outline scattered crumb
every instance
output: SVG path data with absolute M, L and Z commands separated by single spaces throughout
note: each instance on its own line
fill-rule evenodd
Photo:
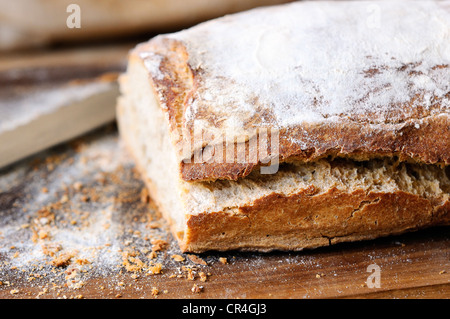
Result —
M 443 270 L 438 273 L 441 275 L 446 273 L 446 270 Z
M 40 239 L 44 239 L 48 238 L 48 233 L 44 230 L 39 230 L 38 234 L 38 238 Z
M 77 258 L 75 261 L 77 264 L 81 265 L 85 265 L 90 264 L 90 261 L 86 259 L 81 259 Z
M 227 264 L 228 262 L 227 258 L 223 257 L 220 257 L 219 260 L 222 264 Z
M 155 239 L 151 240 L 152 247 L 152 251 L 161 251 L 166 249 L 168 245 L 169 244 L 165 241 L 160 239 Z
M 151 292 L 151 293 L 153 296 L 157 296 L 159 294 L 159 290 L 155 287 L 152 287 Z
M 18 294 L 19 292 L 19 290 L 17 289 L 12 289 L 11 291 L 10 289 L 10 294 Z
M 184 257 L 180 255 L 175 254 L 171 256 L 172 258 L 173 259 L 178 262 L 181 262 L 185 260 L 185 258 Z
M 203 290 L 203 286 L 199 286 L 196 284 L 195 283 L 191 289 L 192 292 L 195 293 L 201 293 Z
M 79 191 L 81 190 L 83 185 L 82 184 L 81 182 L 75 182 L 73 185 L 73 187 L 75 191 Z
M 161 225 L 162 224 L 156 221 L 153 221 L 147 224 L 147 226 L 148 228 L 153 229 L 158 229 L 162 227 Z
M 69 199 L 68 195 L 65 194 L 61 197 L 60 202 L 62 203 L 66 203 L 70 200 Z
M 191 268 L 187 268 L 187 279 L 190 280 L 195 280 L 195 275 L 192 269 Z
M 49 263 L 52 265 L 56 267 L 60 267 L 67 266 L 70 262 L 73 257 L 74 257 L 74 253 L 63 253 L 56 257 Z
M 205 282 L 207 281 L 207 275 L 203 272 L 199 272 L 200 280 L 200 281 Z
M 160 263 L 155 264 L 154 266 L 150 266 L 149 268 L 149 272 L 152 274 L 160 274 L 162 270 L 162 264 Z
M 187 255 L 187 256 L 190 260 L 196 264 L 205 265 L 205 266 L 207 265 L 206 261 L 205 261 L 201 258 L 196 255 L 190 254 Z

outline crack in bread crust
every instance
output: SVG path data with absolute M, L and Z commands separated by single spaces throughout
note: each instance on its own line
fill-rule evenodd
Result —
M 307 248 L 314 248 L 343 242 L 374 238 L 411 231 L 426 227 L 449 224 L 450 213 L 448 200 L 438 216 L 434 213 L 437 207 L 433 206 L 432 201 L 419 196 L 401 191 L 393 193 L 384 193 L 357 191 L 350 193 L 345 193 L 334 188 L 325 193 L 312 196 L 305 195 L 303 191 L 287 197 L 274 193 L 258 200 L 251 205 L 240 207 L 238 212 L 223 211 L 219 212 L 191 215 L 187 222 L 188 228 L 181 246 L 184 251 L 199 252 L 210 250 L 228 250 L 232 249 L 247 250 L 301 250 Z M 338 210 L 328 209 L 331 201 Z

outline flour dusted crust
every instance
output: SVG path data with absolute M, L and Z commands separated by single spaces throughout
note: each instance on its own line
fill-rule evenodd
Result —
M 295 2 L 275 7 L 260 8 L 210 21 L 177 33 L 158 36 L 133 50 L 131 59 L 143 60 L 162 107 L 168 114 L 173 143 L 177 145 L 178 156 L 182 178 L 187 181 L 225 179 L 236 180 L 249 174 L 262 163 L 258 162 L 231 163 L 199 162 L 192 160 L 195 152 L 201 152 L 206 144 L 213 144 L 220 135 L 235 137 L 239 143 L 247 144 L 254 134 L 256 128 L 268 128 L 278 131 L 280 140 L 279 157 L 281 162 L 297 161 L 308 162 L 329 156 L 351 158 L 357 160 L 396 156 L 402 161 L 447 165 L 450 161 L 450 7 L 448 1 L 414 1 L 407 4 L 401 1 L 365 2 Z M 202 144 L 195 144 L 194 125 L 203 135 Z M 194 145 L 189 153 L 181 151 L 186 144 Z

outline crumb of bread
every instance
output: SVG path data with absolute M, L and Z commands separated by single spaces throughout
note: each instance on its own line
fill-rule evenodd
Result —
M 40 239 L 44 239 L 48 238 L 49 234 L 48 236 L 48 232 L 42 229 L 38 231 L 38 238 Z
M 205 282 L 207 281 L 207 275 L 203 272 L 199 272 L 200 280 L 200 281 Z
M 135 280 L 137 280 L 137 279 L 139 276 L 135 273 L 133 273 L 133 275 L 132 273 L 130 277 Z
M 162 264 L 160 263 L 155 264 L 154 266 L 150 266 L 148 269 L 151 274 L 160 274 L 162 269 Z
M 138 257 L 136 257 L 136 252 L 128 252 L 128 251 L 122 253 L 122 264 L 128 272 L 136 272 L 140 271 L 144 268 L 146 268 L 146 264 Z
M 66 266 L 70 263 L 72 258 L 75 256 L 73 252 L 69 252 L 67 253 L 63 253 L 56 257 L 51 261 L 50 260 L 50 264 L 56 267 L 62 267 Z
M 81 265 L 85 265 L 90 264 L 90 261 L 86 259 L 82 259 L 78 258 L 74 261 L 78 264 Z
M 60 202 L 63 203 L 67 203 L 69 200 L 69 198 L 67 194 L 65 194 L 61 197 Z
M 173 259 L 178 262 L 181 262 L 185 260 L 185 258 L 184 257 L 180 255 L 175 254 L 171 256 L 172 258 Z
M 192 269 L 191 268 L 187 268 L 187 279 L 190 280 L 195 280 L 195 275 Z
M 205 261 L 201 258 L 196 255 L 190 254 L 188 254 L 187 257 L 193 262 L 197 264 L 203 265 L 207 265 L 206 261 Z
M 157 296 L 159 294 L 159 290 L 155 287 L 152 287 L 151 292 L 151 293 L 153 296 Z
M 74 189 L 74 190 L 79 192 L 82 188 L 83 186 L 84 185 L 80 182 L 76 182 L 72 185 Z
M 438 273 L 441 275 L 447 273 L 445 272 L 447 271 L 443 270 Z
M 194 284 L 191 289 L 192 292 L 195 293 L 201 293 L 203 290 L 203 286 L 199 286 L 196 284 Z
M 152 246 L 152 250 L 155 251 L 160 251 L 166 249 L 168 245 L 168 242 L 161 239 L 152 239 L 151 242 Z
M 219 260 L 222 264 L 227 264 L 228 262 L 227 258 L 223 257 L 220 257 Z
M 148 229 L 149 228 L 152 229 L 156 229 L 161 228 L 161 223 L 160 223 L 156 221 L 153 221 L 147 224 Z

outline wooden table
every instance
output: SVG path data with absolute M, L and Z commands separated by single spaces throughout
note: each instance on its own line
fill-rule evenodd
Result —
M 95 132 L 37 155 L 0 171 L 0 298 L 282 298 L 450 298 L 450 227 L 441 227 L 370 241 L 343 244 L 300 252 L 247 253 L 237 252 L 213 252 L 197 255 L 200 259 L 181 253 L 148 197 L 130 159 L 122 147 L 115 125 L 110 125 Z M 370 286 L 376 282 L 367 278 L 375 273 L 367 271 L 370 264 L 379 269 L 379 288 Z M 158 239 L 167 242 L 166 247 L 158 247 Z M 156 256 L 152 255 L 152 247 L 156 249 Z

